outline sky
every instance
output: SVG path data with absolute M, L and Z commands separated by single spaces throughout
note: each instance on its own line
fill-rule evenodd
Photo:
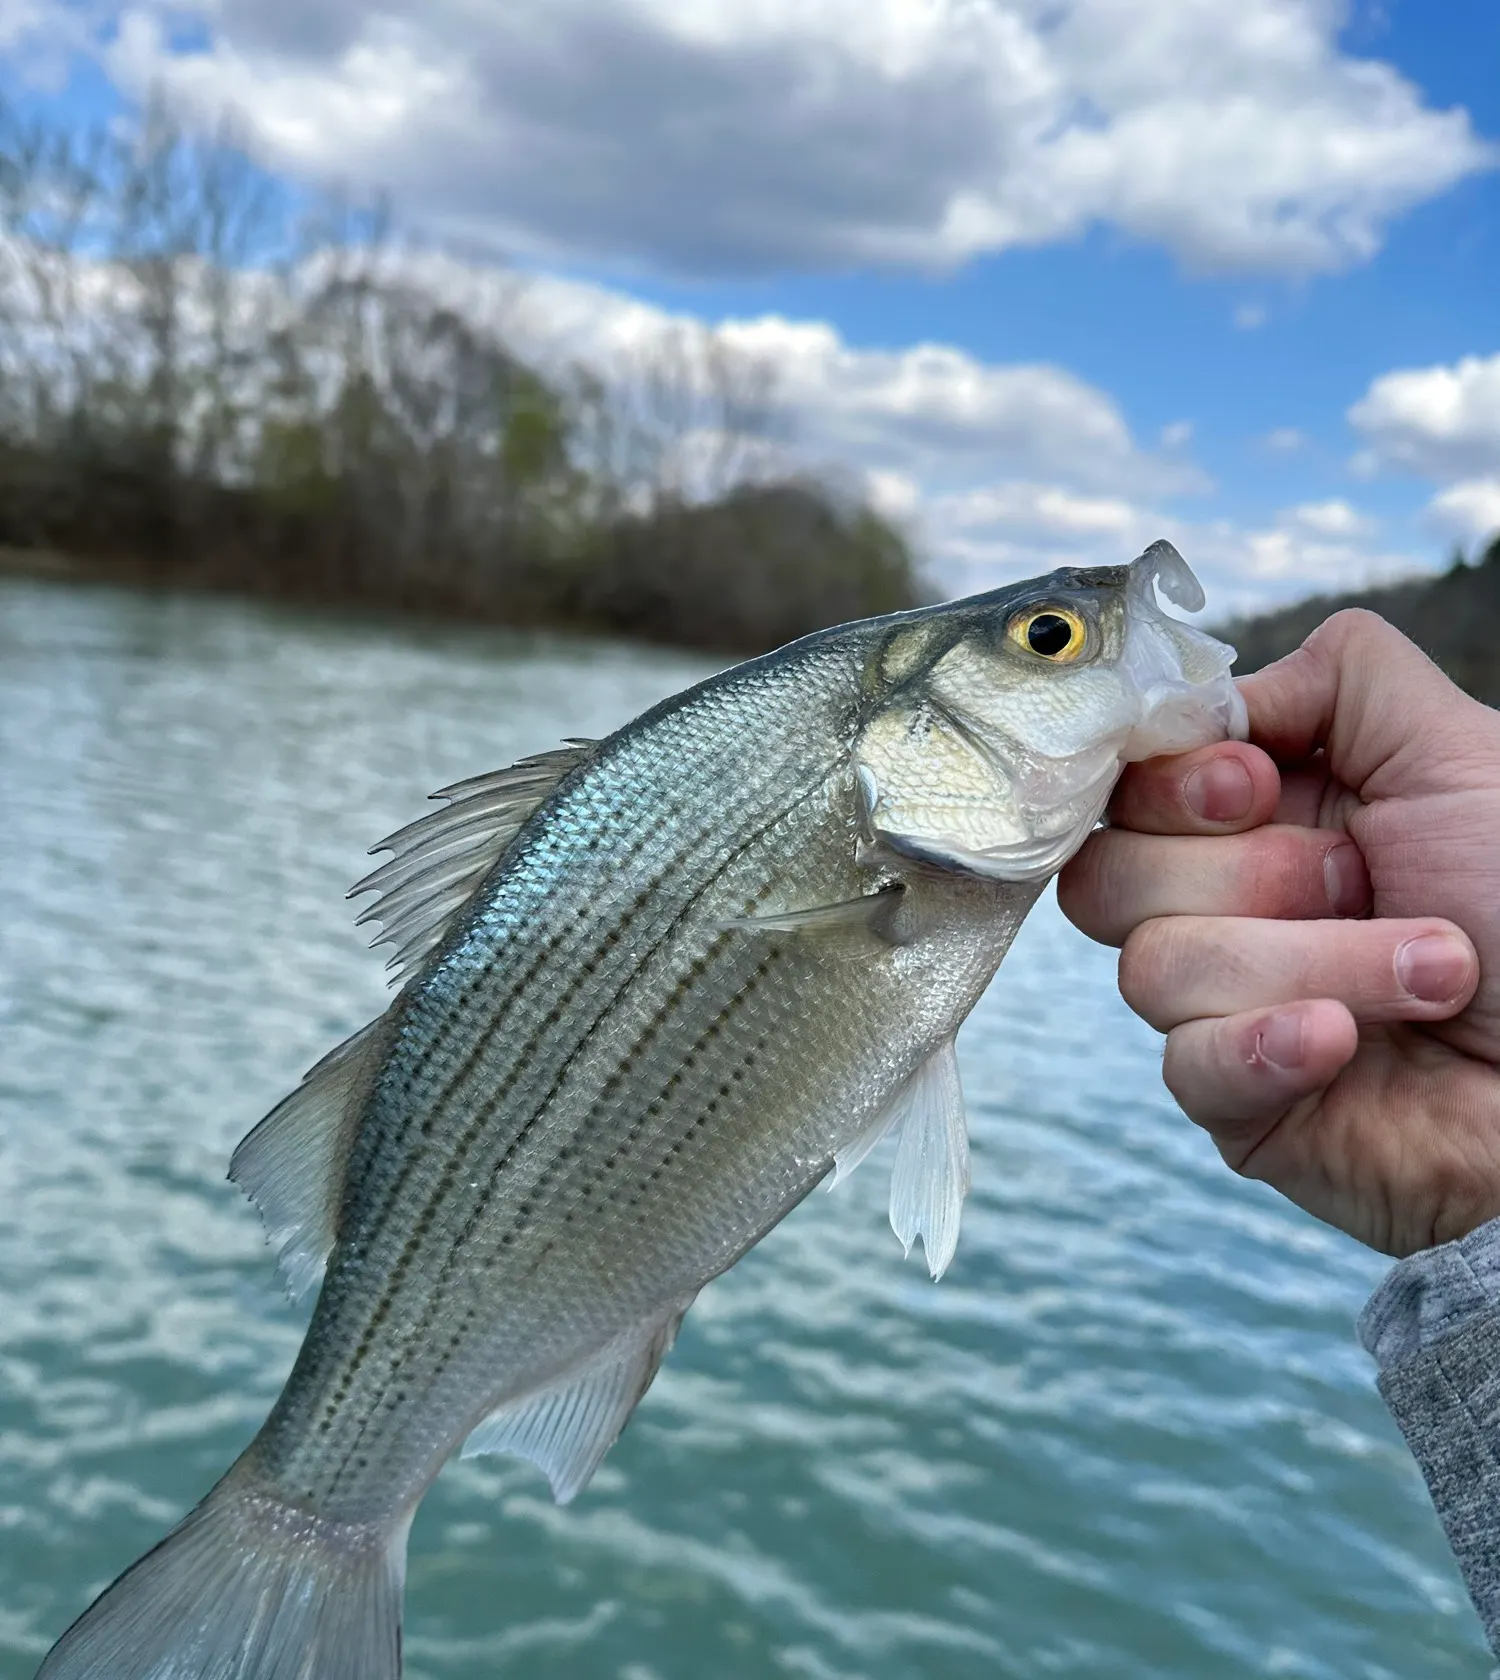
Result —
M 447 256 L 443 282 L 461 289 L 494 265 L 524 276 L 528 329 L 557 350 L 604 362 L 701 321 L 772 372 L 788 450 L 858 486 L 911 533 L 943 590 L 974 590 L 1064 564 L 1116 563 L 1167 535 L 1206 581 L 1212 615 L 1449 564 L 1500 530 L 1500 0 L 616 0 L 413 0 L 385 7 L 344 0 L 194 0 L 126 5 L 0 0 L 0 95 L 82 124 L 128 111 L 154 92 L 191 126 L 234 114 L 267 168 L 290 185 L 387 192 L 398 219 Z

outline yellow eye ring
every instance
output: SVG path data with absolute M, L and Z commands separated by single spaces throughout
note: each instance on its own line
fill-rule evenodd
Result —
M 1088 627 L 1082 617 L 1070 608 L 1055 603 L 1026 609 L 1014 617 L 1007 626 L 1007 638 L 1018 647 L 1035 656 L 1056 664 L 1073 663 L 1083 654 L 1088 642 Z

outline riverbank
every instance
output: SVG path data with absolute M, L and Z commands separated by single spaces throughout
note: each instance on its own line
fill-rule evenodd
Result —
M 14 569 L 622 636 L 725 653 L 756 653 L 833 622 L 914 606 L 924 595 L 917 560 L 903 533 L 869 504 L 862 477 L 799 453 L 770 365 L 722 332 L 688 325 L 619 347 L 612 361 L 569 361 L 526 303 L 525 279 L 497 272 L 479 294 L 456 296 L 450 267 L 394 240 L 377 209 L 361 214 L 335 201 L 305 210 L 264 193 L 253 163 L 232 142 L 185 136 L 156 112 L 135 130 L 0 123 L 5 233 L 0 249 L 0 540 Z

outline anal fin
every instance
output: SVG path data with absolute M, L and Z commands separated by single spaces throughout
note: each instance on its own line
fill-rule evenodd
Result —
M 588 1367 L 563 1383 L 499 1408 L 473 1430 L 462 1448 L 462 1457 L 503 1452 L 529 1459 L 547 1474 L 557 1504 L 566 1504 L 584 1488 L 652 1382 L 695 1295 L 689 1295 L 674 1302 L 668 1312 L 613 1344 Z

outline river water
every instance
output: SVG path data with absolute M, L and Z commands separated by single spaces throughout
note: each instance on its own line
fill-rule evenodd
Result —
M 1488 1673 L 1477 1628 L 1414 1468 L 1380 1403 L 1351 1325 L 1383 1262 L 1228 1173 L 1162 1092 L 1158 1040 L 1117 999 L 1111 958 L 1070 929 L 1046 899 L 959 1040 L 974 1140 L 974 1180 L 957 1261 L 939 1286 L 902 1255 L 885 1222 L 886 1152 L 832 1196 L 816 1195 L 696 1305 L 656 1385 L 588 1492 L 559 1511 L 530 1465 L 494 1458 L 452 1464 L 422 1506 L 412 1535 L 405 1646 L 413 1680 L 480 1680 L 522 1672 L 588 1680 L 1052 1680 L 1456 1680 Z M 0 1675 L 23 1678 L 89 1597 L 172 1524 L 251 1437 L 291 1364 L 306 1315 L 282 1299 L 255 1213 L 223 1176 L 232 1145 L 321 1053 L 384 1005 L 383 979 L 342 898 L 372 840 L 413 817 L 430 789 L 572 736 L 601 734 L 708 668 L 685 656 L 556 640 L 330 621 L 251 605 L 0 580 Z

